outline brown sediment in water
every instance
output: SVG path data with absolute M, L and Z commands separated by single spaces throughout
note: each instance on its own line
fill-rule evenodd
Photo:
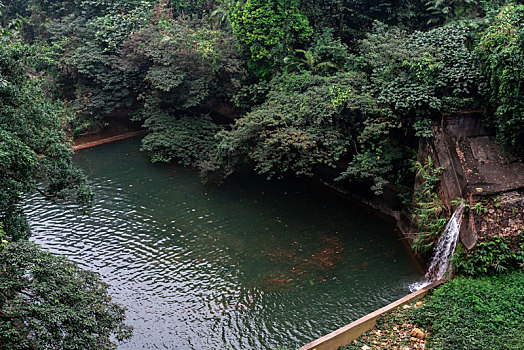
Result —
M 270 257 L 271 261 L 275 262 L 281 265 L 288 266 L 288 268 L 283 270 L 274 271 L 263 280 L 264 291 L 283 291 L 298 287 L 307 282 L 317 284 L 327 282 L 326 274 L 334 268 L 336 264 L 342 261 L 340 254 L 344 249 L 343 245 L 338 237 L 329 237 L 324 235 L 320 237 L 320 241 L 324 243 L 324 246 L 314 253 L 309 255 L 304 256 L 298 253 L 302 246 L 296 242 L 293 249 L 289 250 L 280 249 L 266 254 Z
M 96 146 L 99 145 L 112 142 L 129 138 L 145 134 L 145 131 L 134 131 L 121 134 L 108 137 L 103 137 L 106 135 L 98 135 L 98 138 L 91 141 L 87 141 L 80 139 L 76 139 L 73 143 L 73 147 L 72 147 L 75 151 Z

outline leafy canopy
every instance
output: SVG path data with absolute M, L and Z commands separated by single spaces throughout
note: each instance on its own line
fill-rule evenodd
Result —
M 482 72 L 489 81 L 491 103 L 496 109 L 495 117 L 491 121 L 498 129 L 500 139 L 513 148 L 522 149 L 524 145 L 524 90 L 522 86 L 524 78 L 524 5 L 509 4 L 500 10 L 482 36 L 477 48 L 477 52 L 482 64 Z
M 294 49 L 306 44 L 312 36 L 313 32 L 307 17 L 302 14 L 300 8 L 300 2 L 296 0 L 247 0 L 238 2 L 232 10 L 230 18 L 234 34 L 242 48 L 249 58 L 249 67 L 257 76 L 267 78 L 274 69 L 281 66 L 283 58 Z
M 66 350 L 81 349 L 103 350 L 116 349 L 115 340 L 121 341 L 131 336 L 131 327 L 124 325 L 125 309 L 112 301 L 108 293 L 108 286 L 102 282 L 98 274 L 80 269 L 77 265 L 62 257 L 55 256 L 32 243 L 22 241 L 10 244 L 0 249 L 0 346 L 5 350 L 40 349 L 62 349 Z
M 106 286 L 97 274 L 79 269 L 75 264 L 40 249 L 37 245 L 24 241 L 30 234 L 26 219 L 19 205 L 24 193 L 36 190 L 49 200 L 74 200 L 79 204 L 88 204 L 93 196 L 86 184 L 84 174 L 72 165 L 72 151 L 62 127 L 69 120 L 63 103 L 51 101 L 43 89 L 43 81 L 32 68 L 38 48 L 22 44 L 16 32 L 6 31 L 0 37 L 0 348 L 5 349 L 116 349 L 116 340 L 122 340 L 130 336 L 132 330 L 124 324 L 124 309 L 111 301 Z
M 61 126 L 67 121 L 67 113 L 62 103 L 52 101 L 46 96 L 41 86 L 42 80 L 30 70 L 26 75 L 31 59 L 35 58 L 36 50 L 21 43 L 14 33 L 0 36 L 0 222 L 4 223 L 7 237 L 12 240 L 28 237 L 29 231 L 25 218 L 19 206 L 22 194 L 36 189 L 47 198 L 57 200 L 73 199 L 81 203 L 88 203 L 92 195 L 90 191 L 85 185 L 85 178 L 81 171 L 73 166 L 71 159 L 72 151 L 69 144 L 64 141 L 66 137 Z

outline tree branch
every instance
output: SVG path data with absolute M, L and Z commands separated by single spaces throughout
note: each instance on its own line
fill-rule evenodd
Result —
M 54 196 L 44 192 L 44 191 L 35 186 L 34 189 L 40 193 L 41 194 L 48 199 L 50 199 L 54 198 Z M 12 179 L 18 182 L 22 183 L 25 181 L 23 181 L 12 174 L 8 174 Z

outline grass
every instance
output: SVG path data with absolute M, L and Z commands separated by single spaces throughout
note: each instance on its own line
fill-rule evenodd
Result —
M 413 314 L 413 319 L 417 324 L 426 325 L 431 328 L 431 335 L 428 339 L 427 349 L 524 349 L 524 271 L 520 270 L 509 274 L 487 277 L 459 277 L 452 280 L 435 291 L 431 299 L 419 310 Z
M 395 349 L 402 350 L 423 348 L 436 350 L 463 349 L 467 350 L 488 349 L 524 349 L 524 269 L 509 274 L 487 277 L 457 277 L 434 291 L 432 295 L 426 297 L 422 303 L 409 305 L 379 319 L 375 328 L 341 349 L 345 350 L 364 349 Z M 411 337 L 411 332 L 416 327 L 425 334 L 422 340 Z

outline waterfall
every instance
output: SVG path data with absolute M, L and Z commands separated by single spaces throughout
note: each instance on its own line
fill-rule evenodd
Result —
M 462 220 L 462 215 L 464 211 L 464 204 L 461 204 L 455 211 L 446 226 L 444 231 L 441 235 L 435 248 L 435 254 L 432 260 L 429 268 L 425 276 L 425 280 L 410 285 L 410 291 L 416 291 L 434 282 L 443 278 L 445 273 L 451 269 L 450 259 L 452 257 L 456 247 L 459 235 L 460 227 Z

